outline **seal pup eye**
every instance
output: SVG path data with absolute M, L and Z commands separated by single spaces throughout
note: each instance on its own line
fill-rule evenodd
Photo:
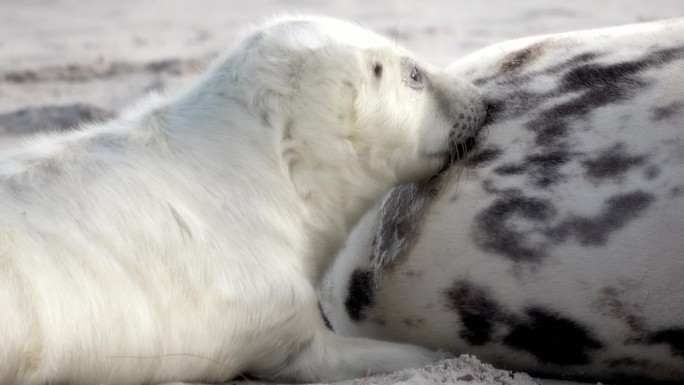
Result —
M 383 68 L 382 64 L 376 62 L 373 68 L 374 74 L 377 78 L 380 78 L 382 75 Z
M 416 89 L 420 89 L 426 86 L 427 81 L 424 75 L 418 68 L 416 64 L 412 59 L 408 58 L 402 58 L 401 62 L 402 72 L 402 77 L 405 83 L 412 88 Z

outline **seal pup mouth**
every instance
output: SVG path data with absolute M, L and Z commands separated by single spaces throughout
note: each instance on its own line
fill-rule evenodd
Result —
M 438 172 L 441 173 L 453 165 L 467 158 L 478 145 L 479 141 L 478 138 L 483 127 L 486 123 L 490 106 L 491 105 L 485 103 L 484 112 L 480 114 L 476 114 L 475 118 L 467 123 L 477 128 L 472 129 L 473 134 L 464 139 L 456 132 L 460 128 L 459 123 L 454 125 L 454 130 L 451 131 L 449 135 L 449 149 L 445 155 L 445 162 Z

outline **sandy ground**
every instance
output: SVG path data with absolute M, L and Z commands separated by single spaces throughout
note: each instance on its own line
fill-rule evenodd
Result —
M 58 0 L 1 0 L 0 5 L 0 153 L 13 150 L 20 138 L 38 131 L 67 128 L 83 120 L 102 119 L 116 115 L 116 111 L 150 91 L 176 89 L 191 81 L 216 53 L 230 46 L 239 38 L 244 27 L 263 18 L 282 13 L 314 13 L 355 20 L 365 27 L 396 38 L 401 44 L 434 63 L 444 65 L 478 48 L 501 41 L 519 37 L 684 16 L 684 0 L 579 0 L 556 2 L 542 0 L 432 1 L 383 0 L 372 2 L 364 0 L 319 1 L 309 0 L 284 1 L 272 0 L 228 1 L 220 0 L 120 0 L 114 1 Z M 470 356 L 440 363 L 426 368 L 348 382 L 343 385 L 380 384 L 531 384 L 535 381 L 523 374 L 513 376 L 482 364 Z
M 345 381 L 335 383 L 335 385 L 466 385 L 488 385 L 492 384 L 501 385 L 578 385 L 574 383 L 560 381 L 548 382 L 543 383 L 523 373 L 514 373 L 502 370 L 498 370 L 487 364 L 481 362 L 473 356 L 464 355 L 457 358 L 449 359 L 427 366 L 421 370 L 409 369 L 385 375 L 381 375 Z M 229 385 L 260 385 L 253 382 L 243 381 L 229 382 Z M 179 383 L 166 385 L 181 385 Z

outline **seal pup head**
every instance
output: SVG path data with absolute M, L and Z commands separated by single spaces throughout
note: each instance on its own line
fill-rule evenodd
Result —
M 229 54 L 227 78 L 242 87 L 238 95 L 254 116 L 264 125 L 274 129 L 283 163 L 291 174 L 315 164 L 346 169 L 357 179 L 381 180 L 393 184 L 423 179 L 435 173 L 451 160 L 456 145 L 465 142 L 482 125 L 487 105 L 474 86 L 418 59 L 414 55 L 381 36 L 354 24 L 322 17 L 293 17 L 278 19 L 257 29 Z

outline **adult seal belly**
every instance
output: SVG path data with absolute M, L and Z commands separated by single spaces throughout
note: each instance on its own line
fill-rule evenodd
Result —
M 477 84 L 492 106 L 476 150 L 452 172 L 424 183 L 399 186 L 361 221 L 340 253 L 322 289 L 324 308 L 334 329 L 341 334 L 411 342 L 457 354 L 469 352 L 492 364 L 542 375 L 607 382 L 633 379 L 684 382 L 684 160 L 684 19 L 515 40 L 485 48 L 451 65 L 448 70 Z

